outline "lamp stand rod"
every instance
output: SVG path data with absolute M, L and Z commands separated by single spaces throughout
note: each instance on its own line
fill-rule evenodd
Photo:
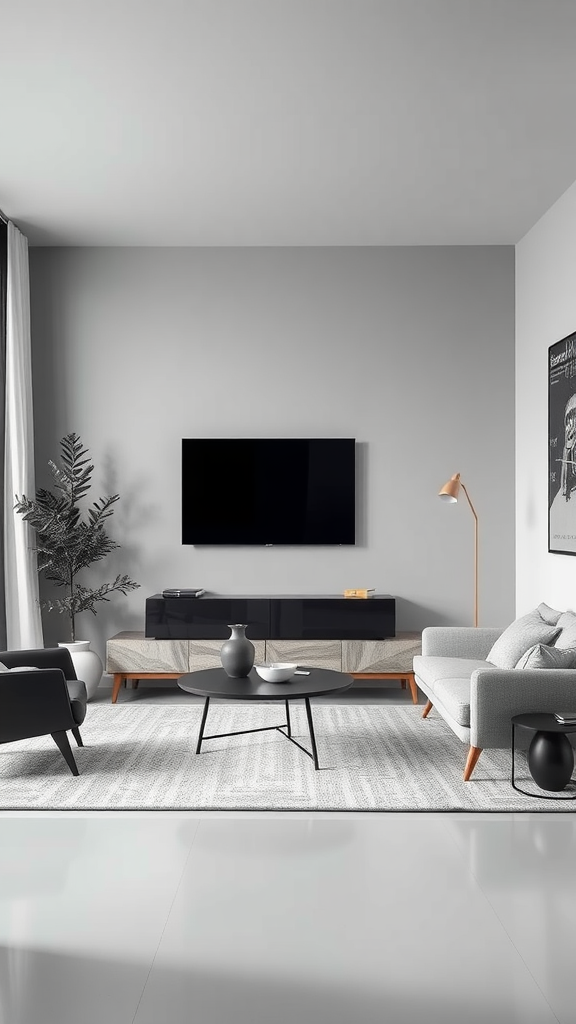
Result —
M 460 479 L 460 484 L 465 494 L 474 517 L 474 626 L 478 628 L 478 518 L 477 514 L 464 483 Z

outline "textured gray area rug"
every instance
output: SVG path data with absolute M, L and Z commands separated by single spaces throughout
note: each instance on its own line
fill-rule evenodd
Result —
M 470 783 L 462 782 L 466 749 L 438 716 L 421 719 L 421 706 L 315 705 L 313 711 L 321 770 L 316 772 L 310 759 L 276 731 L 206 741 L 200 756 L 195 751 L 202 706 L 134 704 L 89 706 L 82 733 L 85 746 L 79 749 L 71 740 L 81 776 L 73 777 L 49 736 L 0 746 L 0 808 L 8 809 L 319 810 L 410 811 L 567 811 L 576 809 L 576 802 L 531 799 L 514 791 L 510 783 L 510 753 L 505 751 L 484 751 Z M 205 733 L 227 732 L 283 723 L 283 704 L 213 704 L 210 710 Z M 293 736 L 309 748 L 309 740 L 304 705 L 291 704 Z M 519 784 L 529 788 L 525 758 L 518 755 Z

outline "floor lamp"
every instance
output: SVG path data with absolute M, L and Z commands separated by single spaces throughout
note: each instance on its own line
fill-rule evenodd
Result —
M 468 492 L 460 477 L 460 473 L 456 473 L 439 491 L 439 496 L 443 501 L 454 503 L 458 501 L 459 492 L 461 487 L 465 494 L 474 518 L 474 626 L 478 627 L 478 516 L 469 496 Z

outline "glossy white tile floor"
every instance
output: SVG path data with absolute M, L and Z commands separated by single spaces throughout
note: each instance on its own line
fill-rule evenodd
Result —
M 576 819 L 571 815 L 184 814 L 155 812 L 146 814 L 0 814 L 0 1024 L 289 1024 L 413 1024 L 486 1023 L 573 1024 L 576 1019 L 576 973 L 573 969 L 576 926 Z

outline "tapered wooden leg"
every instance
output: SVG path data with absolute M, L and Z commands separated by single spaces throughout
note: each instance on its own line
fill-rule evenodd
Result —
M 137 679 L 133 679 L 132 682 L 132 689 L 138 689 L 139 684 L 139 680 Z
M 51 735 L 67 763 L 73 775 L 78 776 L 79 772 L 71 749 L 66 731 L 56 731 L 58 732 L 51 733 Z
M 112 702 L 114 705 L 117 701 L 118 696 L 124 677 L 122 674 L 114 674 L 113 680 L 112 697 Z
M 406 680 L 407 679 L 403 678 L 401 680 L 401 687 L 402 689 L 406 689 Z
M 426 718 L 432 709 L 433 705 L 432 703 L 429 699 L 423 711 L 422 716 L 424 718 Z
M 412 674 L 407 677 L 408 684 L 410 688 L 412 699 L 413 704 L 418 704 L 418 688 L 415 679 L 414 674 Z
M 470 746 L 464 773 L 464 781 L 469 781 L 482 751 L 482 748 Z

